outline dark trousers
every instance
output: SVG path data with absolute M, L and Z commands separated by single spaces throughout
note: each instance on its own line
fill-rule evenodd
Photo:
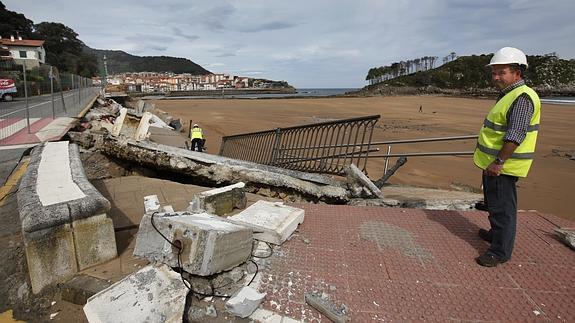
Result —
M 196 138 L 191 140 L 191 150 L 194 151 L 196 150 L 196 145 L 197 147 L 197 151 L 202 152 L 203 150 L 203 139 Z
M 494 255 L 501 259 L 506 260 L 510 259 L 513 251 L 516 232 L 517 212 L 517 198 L 516 187 L 517 177 L 505 175 L 495 176 L 486 176 L 484 173 L 482 178 L 485 203 L 489 213 L 489 219 L 491 226 L 490 234 L 492 238 L 491 246 L 486 253 Z

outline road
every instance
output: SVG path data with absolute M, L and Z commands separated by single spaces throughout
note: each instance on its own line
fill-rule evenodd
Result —
M 51 94 L 29 97 L 28 100 L 28 110 L 30 118 L 47 118 L 67 116 L 74 116 L 78 114 L 94 96 L 100 90 L 96 86 L 89 88 L 85 88 L 80 91 L 78 89 L 67 91 L 54 93 L 54 105 L 52 105 L 52 98 Z M 10 102 L 0 102 L 0 119 L 16 119 L 26 118 L 26 98 L 19 97 Z

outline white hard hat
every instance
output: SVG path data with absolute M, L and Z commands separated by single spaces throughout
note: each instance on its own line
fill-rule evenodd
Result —
M 510 47 L 504 47 L 495 52 L 488 66 L 494 65 L 509 64 L 516 64 L 523 65 L 526 67 L 528 66 L 526 56 L 522 51 L 516 48 Z
M 194 124 L 193 127 L 198 127 L 198 124 Z

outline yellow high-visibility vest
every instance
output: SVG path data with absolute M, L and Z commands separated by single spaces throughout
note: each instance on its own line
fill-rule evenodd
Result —
M 476 148 L 474 154 L 474 162 L 476 166 L 484 170 L 495 160 L 504 143 L 503 141 L 507 128 L 507 114 L 514 101 L 522 94 L 525 93 L 531 98 L 534 106 L 534 110 L 525 138 L 512 155 L 504 164 L 501 173 L 508 175 L 520 177 L 526 177 L 533 161 L 539 127 L 541 104 L 539 97 L 534 90 L 525 85 L 523 85 L 514 89 L 501 98 L 489 112 L 480 131 Z
M 201 128 L 197 127 L 193 128 L 192 128 L 191 132 L 190 137 L 192 140 L 195 139 L 203 139 L 203 132 Z

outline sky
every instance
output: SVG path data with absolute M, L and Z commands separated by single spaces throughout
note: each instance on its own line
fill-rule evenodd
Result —
M 459 55 L 489 54 L 504 46 L 516 47 L 531 55 L 555 52 L 562 58 L 569 59 L 575 58 L 575 0 L 569 0 L 288 0 L 212 0 L 208 1 L 186 0 L 100 0 L 96 1 L 76 0 L 2 0 L 8 10 L 22 13 L 36 24 L 45 21 L 63 23 L 79 34 L 78 38 L 90 47 L 98 49 L 121 50 L 140 56 L 170 56 L 187 58 L 212 72 L 285 81 L 298 88 L 358 88 L 366 85 L 365 77 L 370 68 L 425 56 L 439 56 L 438 61 L 453 51 Z

